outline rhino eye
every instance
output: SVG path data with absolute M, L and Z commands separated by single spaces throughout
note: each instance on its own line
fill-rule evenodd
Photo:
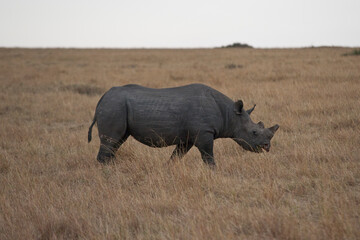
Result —
M 252 132 L 254 136 L 257 136 L 258 134 L 256 130 L 253 130 Z

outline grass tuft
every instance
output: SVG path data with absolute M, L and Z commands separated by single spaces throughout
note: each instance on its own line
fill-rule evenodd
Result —
M 104 93 L 105 92 L 104 89 L 103 89 L 99 87 L 82 84 L 70 84 L 72 85 L 63 86 L 61 89 L 64 91 L 69 91 L 80 94 L 90 96 L 100 95 Z
M 352 52 L 343 54 L 343 56 L 359 56 L 360 54 L 360 49 L 354 49 Z

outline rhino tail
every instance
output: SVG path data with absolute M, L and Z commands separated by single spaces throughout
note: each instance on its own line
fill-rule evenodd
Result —
M 106 93 L 100 98 L 100 99 L 98 103 L 97 104 L 96 108 L 95 113 L 92 124 L 90 125 L 88 133 L 88 141 L 89 143 L 92 139 L 92 129 L 94 125 L 97 120 L 96 115 L 97 109 L 99 105 Z
M 92 123 L 89 128 L 88 135 L 88 142 L 90 142 L 92 138 L 92 129 L 96 121 L 96 115 L 95 115 Z

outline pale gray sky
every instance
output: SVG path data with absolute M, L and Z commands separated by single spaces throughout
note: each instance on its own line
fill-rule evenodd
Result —
M 247 43 L 256 47 L 295 47 L 327 45 L 360 46 L 360 0 L 221 0 L 183 0 L 179 1 L 163 0 L 60 0 L 0 0 L 0 47 L 114 47 L 118 48 L 165 47 L 216 47 L 236 42 Z

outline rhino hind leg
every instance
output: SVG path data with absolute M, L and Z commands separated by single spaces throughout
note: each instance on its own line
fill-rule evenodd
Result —
M 115 139 L 105 135 L 101 135 L 100 138 L 100 142 L 101 142 L 99 151 L 97 156 L 97 160 L 101 163 L 105 163 L 105 164 L 110 162 L 115 158 L 115 154 L 121 145 L 125 142 L 129 135 L 127 133 L 126 135 L 119 139 Z
M 116 152 L 121 145 L 125 142 L 129 135 L 127 125 L 127 112 L 126 108 L 125 103 L 121 97 L 116 97 L 116 93 L 115 90 L 111 90 L 105 94 L 102 100 L 97 107 L 96 113 L 97 121 L 98 133 L 100 140 L 100 146 L 97 158 L 98 161 L 102 163 L 107 163 L 114 159 Z

